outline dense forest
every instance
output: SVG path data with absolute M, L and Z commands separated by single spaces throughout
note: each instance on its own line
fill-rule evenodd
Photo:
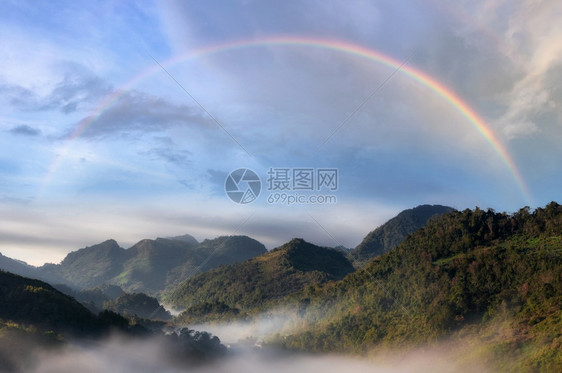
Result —
M 363 352 L 375 347 L 413 346 L 435 342 L 445 337 L 469 335 L 482 342 L 487 348 L 482 354 L 501 370 L 526 370 L 547 371 L 562 366 L 562 324 L 560 307 L 562 303 L 562 206 L 552 202 L 544 208 L 538 208 L 531 213 L 526 207 L 512 215 L 479 209 L 452 212 L 434 220 L 410 236 L 394 250 L 373 260 L 363 269 L 349 275 L 341 281 L 319 286 L 310 286 L 291 300 L 293 309 L 302 322 L 297 332 L 276 340 L 287 348 L 310 351 L 346 351 Z
M 152 331 L 110 310 L 105 310 L 96 315 L 72 298 L 62 293 L 44 282 L 23 277 L 0 270 L 0 372 L 26 372 L 37 368 L 39 354 L 48 351 L 55 356 L 71 345 L 84 345 L 100 343 L 111 336 L 120 335 L 123 341 L 153 340 L 165 349 L 167 358 L 181 366 L 209 360 L 226 353 L 226 347 L 222 345 L 219 339 L 205 332 L 196 331 L 185 328 L 177 328 L 170 331 Z M 110 307 L 122 307 L 132 302 L 143 303 L 149 307 L 154 305 L 155 300 L 144 295 L 130 295 L 111 304 Z
M 357 247 L 350 251 L 349 256 L 356 267 L 363 267 L 373 258 L 381 255 L 397 247 L 408 235 L 425 226 L 431 218 L 435 218 L 445 213 L 455 210 L 450 207 L 439 205 L 421 205 L 414 208 L 405 210 L 401 212 L 396 216 L 374 230 L 368 234 Z
M 206 318 L 225 318 L 233 315 L 240 316 L 273 305 L 277 301 L 310 285 L 341 279 L 355 270 L 342 252 L 334 249 L 316 246 L 301 239 L 294 239 L 286 244 L 266 254 L 244 262 L 221 267 L 195 276 L 185 281 L 164 295 L 164 301 L 177 308 L 184 307 L 188 310 L 179 318 L 184 321 L 199 321 Z

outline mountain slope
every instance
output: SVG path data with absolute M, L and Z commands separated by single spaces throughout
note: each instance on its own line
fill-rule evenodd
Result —
M 167 285 L 167 273 L 181 262 L 188 260 L 201 260 L 195 251 L 187 244 L 183 241 L 159 238 L 155 240 L 144 239 L 126 250 L 126 258 L 122 265 L 120 273 L 107 281 L 108 282 L 119 286 L 129 292 L 146 292 L 152 294 L 161 290 Z
M 402 242 L 408 235 L 425 226 L 429 219 L 455 210 L 450 207 L 439 205 L 421 205 L 414 208 L 403 211 L 393 218 L 367 235 L 363 240 L 355 249 L 351 250 L 349 255 L 356 266 L 361 267 L 365 265 L 370 259 L 383 254 L 391 250 Z
M 22 261 L 16 260 L 5 256 L 0 253 L 0 269 L 8 272 L 15 273 L 20 273 L 24 276 L 30 277 L 30 275 L 34 275 L 37 271 L 36 267 L 28 265 L 28 264 Z
M 266 248 L 256 240 L 245 236 L 224 236 L 198 243 L 190 234 L 176 237 L 142 240 L 128 249 L 121 248 L 113 239 L 69 253 L 60 264 L 46 264 L 40 267 L 35 267 L 0 255 L 0 268 L 22 275 L 40 279 L 55 284 L 64 284 L 78 290 L 110 284 L 119 286 L 127 292 L 144 292 L 154 296 L 167 287 L 172 286 L 198 273 L 223 265 L 244 261 L 267 252 Z
M 207 333 L 184 329 L 168 333 L 161 331 L 150 331 L 138 324 L 133 325 L 126 319 L 111 311 L 103 311 L 97 317 L 72 298 L 63 294 L 44 282 L 26 278 L 0 270 L 0 372 L 24 372 L 57 371 L 68 364 L 69 354 L 85 352 L 96 355 L 97 348 L 115 349 L 115 343 L 106 343 L 109 332 L 119 331 L 119 343 L 137 343 L 143 340 L 152 343 L 156 342 L 163 352 L 162 358 L 184 369 L 190 369 L 196 364 L 222 355 L 227 351 L 219 339 Z M 153 306 L 155 300 L 142 295 L 134 295 L 128 300 L 121 300 L 118 305 Z M 49 361 L 57 361 L 57 365 L 41 366 L 45 359 L 40 356 L 50 356 Z M 121 350 L 115 350 L 112 356 L 118 356 Z M 94 365 L 91 371 L 100 371 L 99 367 Z M 85 366 L 93 359 L 86 358 Z
M 190 258 L 174 268 L 168 274 L 168 285 L 174 285 L 197 274 L 223 265 L 227 265 L 244 261 L 258 256 L 267 253 L 265 246 L 259 242 L 247 236 L 222 236 L 211 240 L 209 239 L 203 241 L 196 247 L 194 255 Z
M 165 295 L 164 300 L 173 307 L 200 307 L 205 304 L 214 305 L 225 305 L 227 310 L 235 310 L 250 311 L 294 293 L 311 284 L 318 284 L 333 280 L 338 280 L 355 269 L 340 251 L 316 246 L 301 239 L 294 239 L 288 243 L 268 253 L 241 263 L 233 264 L 202 273 L 183 282 L 176 288 Z
M 401 347 L 431 343 L 445 337 L 468 338 L 469 344 L 481 346 L 477 357 L 503 371 L 558 371 L 562 364 L 561 334 L 562 326 L 562 206 L 552 203 L 531 213 L 526 208 L 511 216 L 478 209 L 451 213 L 431 221 L 428 225 L 409 236 L 395 249 L 373 260 L 363 269 L 328 287 L 306 288 L 293 305 L 293 312 L 308 322 L 296 332 L 285 337 L 282 342 L 288 348 L 322 351 L 364 351 L 375 346 Z
M 43 271 L 36 267 L 28 264 L 22 261 L 16 260 L 5 256 L 0 253 L 0 270 L 20 275 L 21 276 L 38 279 L 44 281 L 51 283 L 61 283 L 65 280 L 53 273 L 50 273 Z
M 18 372 L 37 371 L 30 368 L 39 353 L 52 353 L 70 337 L 74 338 L 99 336 L 113 326 L 126 328 L 128 324 L 126 320 L 115 314 L 107 314 L 105 318 L 96 317 L 74 299 L 63 294 L 44 282 L 23 277 L 0 270 L 0 372 Z
M 59 265 L 48 264 L 39 268 L 40 271 L 49 275 L 61 277 L 68 285 L 80 288 L 94 287 L 103 283 L 118 275 L 122 271 L 123 263 L 126 257 L 126 251 L 118 245 L 116 241 L 111 239 L 99 244 L 84 248 L 74 252 L 69 253 Z
M 75 300 L 63 294 L 44 282 L 23 277 L 6 272 L 0 270 L 0 319 L 36 326 L 44 330 L 51 330 L 57 333 L 64 332 L 91 332 L 98 328 L 100 324 L 95 316 Z

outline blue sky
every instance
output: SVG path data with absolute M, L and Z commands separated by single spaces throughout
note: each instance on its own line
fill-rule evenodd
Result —
M 478 207 L 513 212 L 526 205 L 537 207 L 559 198 L 562 187 L 562 85 L 562 4 L 556 1 L 400 1 L 209 1 L 139 1 L 55 2 L 3 1 L 0 24 L 0 249 L 3 254 L 35 264 L 59 261 L 70 251 L 114 237 L 125 248 L 141 239 L 190 233 L 200 240 L 226 234 L 248 234 L 272 248 L 300 236 L 319 245 L 354 247 L 370 231 L 403 209 L 426 203 L 450 205 L 459 209 Z M 485 121 L 508 151 L 532 194 L 530 200 L 522 193 L 506 165 L 482 135 L 453 106 L 426 86 L 373 60 L 310 46 L 263 45 L 229 50 L 166 63 L 196 50 L 237 41 L 275 37 L 299 37 L 338 41 L 374 50 L 424 72 L 456 94 Z M 338 168 L 337 203 L 287 206 L 267 203 L 267 171 L 271 168 Z M 242 205 L 230 201 L 223 188 L 228 172 L 240 168 L 252 168 L 262 178 L 262 193 L 253 203 Z M 84 121 L 92 122 L 79 136 L 72 136 Z

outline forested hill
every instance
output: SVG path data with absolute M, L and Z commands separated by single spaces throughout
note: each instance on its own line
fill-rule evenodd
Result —
M 164 300 L 176 308 L 189 307 L 193 310 L 207 310 L 217 311 L 217 304 L 224 311 L 250 311 L 294 293 L 311 284 L 318 284 L 333 280 L 338 280 L 354 270 L 353 266 L 340 251 L 333 249 L 316 246 L 301 239 L 294 239 L 286 244 L 263 255 L 244 262 L 221 267 L 195 276 L 185 281 L 165 296 Z
M 12 372 L 17 373 L 30 372 L 59 371 L 62 366 L 66 369 L 68 354 L 79 351 L 91 356 L 96 354 L 95 347 L 102 345 L 107 341 L 101 337 L 119 334 L 120 343 L 138 343 L 142 340 L 154 344 L 154 348 L 163 351 L 162 358 L 182 366 L 183 369 L 190 369 L 199 362 L 210 361 L 225 354 L 227 348 L 221 344 L 219 339 L 205 332 L 198 332 L 183 328 L 173 332 L 150 331 L 111 311 L 103 311 L 96 316 L 71 297 L 65 295 L 44 282 L 0 271 L 0 372 Z M 145 296 L 132 295 L 132 299 L 120 301 L 112 305 L 121 306 L 144 301 L 151 301 Z M 44 356 L 52 357 L 52 361 L 60 359 L 61 363 L 49 367 L 41 366 Z M 119 355 L 118 350 L 113 356 Z
M 24 325 L 40 331 L 50 331 L 56 334 L 71 334 L 76 335 L 97 334 L 114 324 L 95 315 L 74 299 L 60 292 L 45 282 L 23 277 L 0 270 L 0 323 L 9 322 Z
M 532 212 L 525 208 L 512 215 L 477 209 L 452 212 L 430 221 L 428 225 L 412 234 L 397 248 L 373 260 L 363 269 L 334 284 L 306 288 L 294 306 L 304 320 L 311 320 L 296 333 L 283 339 L 283 344 L 289 348 L 320 351 L 364 351 L 375 346 L 411 346 L 457 335 L 470 335 L 481 350 L 482 358 L 501 370 L 554 371 L 562 366 L 562 313 L 562 206 L 553 202 L 544 208 L 539 208 Z
M 421 205 L 414 208 L 405 210 L 376 229 L 368 234 L 358 246 L 349 253 L 353 262 L 356 267 L 362 267 L 370 260 L 391 250 L 397 246 L 410 234 L 423 227 L 427 223 L 429 219 L 455 210 L 450 207 L 439 205 Z

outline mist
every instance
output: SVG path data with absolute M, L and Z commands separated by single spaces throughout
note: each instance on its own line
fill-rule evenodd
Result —
M 321 372 L 325 373 L 358 372 L 398 373 L 403 372 L 437 373 L 456 372 L 492 372 L 478 353 L 475 341 L 458 338 L 440 342 L 430 346 L 404 350 L 377 348 L 361 355 L 323 354 L 308 354 L 284 350 L 267 343 L 276 335 L 294 333 L 303 320 L 296 318 L 291 313 L 278 310 L 273 314 L 263 314 L 246 321 L 189 325 L 190 335 L 205 335 L 207 343 L 199 341 L 204 353 L 194 357 L 193 345 L 183 343 L 176 337 L 182 329 L 168 330 L 161 334 L 135 337 L 130 335 L 114 334 L 102 339 L 92 340 L 71 340 L 62 345 L 45 347 L 32 338 L 10 337 L 10 346 L 0 346 L 0 372 L 51 373 L 97 373 L 101 372 L 138 373 L 168 373 L 183 372 L 200 373 L 215 372 L 274 373 L 289 372 L 300 373 Z M 218 337 L 223 345 L 217 350 L 217 341 L 212 336 Z
M 412 351 L 403 354 L 397 353 L 378 354 L 365 358 L 331 355 L 310 355 L 292 354 L 271 349 L 262 349 L 253 347 L 239 348 L 223 357 L 204 363 L 181 362 L 171 358 L 162 341 L 157 338 L 145 340 L 132 340 L 121 337 L 113 337 L 104 341 L 90 345 L 73 345 L 58 351 L 45 351 L 35 355 L 31 364 L 28 361 L 23 371 L 31 373 L 97 373 L 101 372 L 140 373 L 148 373 L 161 372 L 165 373 L 186 372 L 200 373 L 213 372 L 243 372 L 247 373 L 282 372 L 308 373 L 312 372 L 337 373 L 351 371 L 360 373 L 365 372 L 391 373 L 406 372 L 492 372 L 480 364 L 460 365 L 455 362 L 458 356 L 452 356 L 442 347 Z
M 295 331 L 304 320 L 293 312 L 288 310 L 284 312 L 280 310 L 273 310 L 269 312 L 257 315 L 247 320 L 239 320 L 228 322 L 215 322 L 189 325 L 189 328 L 200 331 L 205 331 L 210 333 L 219 337 L 223 343 L 228 345 L 232 344 L 243 343 L 247 344 L 251 341 L 259 345 L 276 334 L 289 334 Z
M 406 349 L 397 349 L 377 347 L 360 355 L 326 354 L 309 354 L 284 350 L 270 342 L 280 335 L 286 335 L 298 332 L 307 321 L 286 309 L 276 309 L 244 321 L 223 322 L 189 325 L 189 336 L 203 336 L 202 340 L 193 337 L 195 344 L 184 343 L 179 337 L 184 328 L 165 328 L 164 333 L 139 336 L 114 334 L 102 339 L 90 340 L 71 340 L 64 344 L 47 347 L 35 339 L 18 337 L 9 339 L 9 345 L 0 346 L 0 372 L 51 373 L 97 373 L 101 372 L 138 373 L 160 372 L 167 373 L 183 372 L 200 373 L 215 372 L 274 373 L 289 372 L 300 373 L 321 372 L 325 373 L 360 372 L 396 373 L 401 372 L 439 373 L 454 372 L 494 372 L 489 366 L 493 363 L 481 352 L 482 343 L 472 338 L 451 338 L 429 346 Z M 213 335 L 220 339 L 220 345 Z

